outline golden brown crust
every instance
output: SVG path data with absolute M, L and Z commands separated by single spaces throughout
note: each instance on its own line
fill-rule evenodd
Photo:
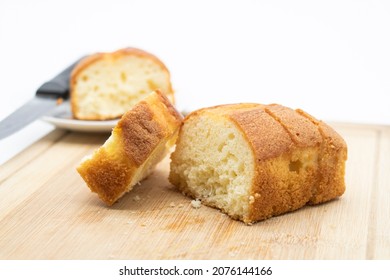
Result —
M 251 108 L 243 111 L 237 110 L 229 114 L 229 118 L 236 123 L 247 139 L 253 149 L 253 152 L 257 161 L 262 161 L 279 156 L 280 155 L 289 152 L 293 146 L 293 143 L 288 134 L 275 119 L 270 116 L 263 110 L 262 106 Z
M 319 130 L 323 138 L 331 142 L 335 147 L 336 151 L 338 151 L 341 149 L 347 149 L 347 146 L 345 140 L 332 128 L 324 122 L 316 119 L 316 118 L 301 109 L 296 109 L 296 112 L 309 120 L 318 127 Z
M 237 124 L 247 138 L 255 155 L 256 174 L 254 178 L 252 189 L 253 200 L 250 206 L 249 215 L 242 218 L 246 222 L 252 222 L 297 209 L 305 205 L 311 198 L 317 173 L 316 162 L 305 169 L 299 167 L 303 158 L 301 154 L 312 146 L 311 154 L 317 151 L 321 141 L 321 137 L 311 122 L 309 122 L 291 109 L 280 105 L 265 105 L 259 105 L 255 108 L 244 111 L 236 111 L 230 116 Z M 297 170 L 290 170 L 295 161 L 298 165 Z
M 313 123 L 290 108 L 280 105 L 276 104 L 273 104 L 265 106 L 265 111 L 269 114 L 283 126 L 289 134 L 293 142 L 299 147 L 306 147 L 319 146 L 322 141 L 321 135 L 318 131 Z
M 123 116 L 117 125 L 117 129 L 121 131 L 122 136 L 120 137 L 123 142 L 124 149 L 126 154 L 135 164 L 138 167 L 144 162 L 151 153 L 151 152 L 165 134 L 164 129 L 159 122 L 155 120 L 153 112 L 145 101 L 143 101 L 137 105 L 130 111 Z
M 178 120 L 182 120 L 183 118 L 182 114 L 174 107 L 165 94 L 164 95 L 160 89 L 156 89 L 155 91 L 157 97 L 166 108 L 168 110 L 169 114 L 173 116 L 173 120 L 175 121 Z
M 109 52 L 105 53 L 101 52 L 90 55 L 82 59 L 74 68 L 71 73 L 70 78 L 70 103 L 73 113 L 73 117 L 78 118 L 77 113 L 79 110 L 77 96 L 73 93 L 78 79 L 80 75 L 85 69 L 89 67 L 93 64 L 99 61 L 104 60 L 115 60 L 124 56 L 134 56 L 141 57 L 152 60 L 161 67 L 162 71 L 166 72 L 168 76 L 168 80 L 170 81 L 170 73 L 168 69 L 165 65 L 159 58 L 152 54 L 143 50 L 136 48 L 128 47 L 113 52 Z M 113 119 L 119 116 L 113 116 L 109 118 L 97 115 L 95 116 L 84 116 L 83 119 L 86 120 L 100 120 Z M 174 100 L 173 92 L 174 92 L 171 84 L 169 81 L 169 90 L 164 94 L 168 94 L 172 96 L 172 100 Z
M 113 157 L 103 149 L 99 149 L 93 156 L 93 160 L 87 160 L 76 169 L 87 184 L 91 191 L 97 193 L 102 201 L 103 201 L 108 205 L 112 205 L 122 193 L 126 192 L 127 187 L 130 183 L 133 175 L 135 171 L 135 167 L 131 165 L 130 161 L 123 154 Z
M 345 192 L 345 183 L 344 179 L 345 173 L 345 163 L 347 159 L 347 145 L 343 138 L 331 127 L 323 122 L 318 120 L 309 114 L 298 108 L 296 111 L 316 125 L 323 139 L 323 143 L 321 147 L 319 164 L 320 172 L 317 183 L 317 187 L 309 203 L 314 204 L 325 202 L 340 196 Z
M 182 121 L 182 117 L 178 112 L 173 109 L 173 106 L 160 91 L 156 91 L 135 106 L 124 115 L 113 130 L 112 135 L 108 141 L 93 154 L 92 158 L 84 161 L 77 167 L 79 173 L 92 191 L 97 193 L 102 200 L 108 205 L 111 205 L 120 198 L 123 194 L 132 189 L 132 183 L 136 175 L 140 172 L 147 172 L 142 168 L 145 163 L 152 158 L 157 149 L 169 150 L 169 141 L 175 134 Z M 106 143 L 113 140 L 113 143 Z
M 137 167 L 141 165 L 150 155 L 161 139 L 169 135 L 173 134 L 172 127 L 176 128 L 181 124 L 182 116 L 173 106 L 166 97 L 160 90 L 156 90 L 154 94 L 155 104 L 164 104 L 157 109 L 162 111 L 166 111 L 164 118 L 165 118 L 165 123 L 161 121 L 155 113 L 152 106 L 145 101 L 142 101 L 125 114 L 118 123 L 116 128 L 121 135 L 121 137 L 126 155 L 132 160 Z

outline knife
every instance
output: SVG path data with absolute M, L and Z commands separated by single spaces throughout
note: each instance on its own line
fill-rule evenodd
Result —
M 36 92 L 35 97 L 0 122 L 0 140 L 16 132 L 25 126 L 52 110 L 64 100 L 69 98 L 69 82 L 71 72 L 81 59 L 80 59 L 64 70 L 54 78 L 40 86 Z

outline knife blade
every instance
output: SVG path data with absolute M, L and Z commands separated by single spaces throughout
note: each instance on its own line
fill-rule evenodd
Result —
M 81 59 L 79 59 L 56 76 L 39 87 L 34 98 L 27 102 L 21 107 L 12 113 L 0 122 L 0 140 L 16 132 L 35 120 L 44 115 L 60 104 L 62 100 L 66 100 L 69 96 L 69 81 L 71 72 Z

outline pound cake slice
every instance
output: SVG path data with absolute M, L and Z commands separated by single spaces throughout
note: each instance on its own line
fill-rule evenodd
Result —
M 111 135 L 105 143 L 90 156 L 84 158 L 77 168 L 77 170 L 92 192 L 97 193 L 101 200 L 105 202 L 107 205 L 111 205 L 126 193 L 132 189 L 134 185 L 149 175 L 156 164 L 164 158 L 174 144 L 177 136 L 177 132 L 182 120 L 182 116 L 162 93 L 157 90 L 138 103 L 130 110 L 124 114 L 113 130 Z
M 105 120 L 119 118 L 135 104 L 144 98 L 153 90 L 160 89 L 172 102 L 174 101 L 173 92 L 170 79 L 170 74 L 166 66 L 155 56 L 142 50 L 134 48 L 126 48 L 110 53 L 98 53 L 87 57 L 80 62 L 71 73 L 70 88 L 71 107 L 74 118 L 84 120 Z
M 169 181 L 185 194 L 202 201 L 203 204 L 220 209 L 233 218 L 249 224 L 297 209 L 307 204 L 315 204 L 341 196 L 345 188 L 344 181 L 346 154 L 346 143 L 331 127 L 322 128 L 315 120 L 304 114 L 280 105 L 234 104 L 201 109 L 188 115 L 181 126 L 175 150 L 171 157 L 171 168 Z M 338 179 L 331 180 L 331 176 Z M 336 165 L 332 165 L 332 160 Z

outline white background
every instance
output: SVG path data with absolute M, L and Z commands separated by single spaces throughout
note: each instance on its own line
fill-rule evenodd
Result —
M 171 71 L 173 85 L 177 93 L 178 108 L 190 110 L 217 104 L 239 102 L 277 103 L 297 108 L 301 108 L 319 118 L 327 121 L 390 124 L 390 1 L 257 1 L 253 0 L 229 1 L 130 0 L 86 1 L 0 0 L 0 120 L 33 96 L 36 89 L 82 55 L 100 51 L 113 51 L 123 47 L 132 46 L 144 49 L 160 57 Z M 20 149 L 51 129 L 50 125 L 38 121 L 19 133 L 0 142 L 0 162 L 15 153 L 15 147 Z

